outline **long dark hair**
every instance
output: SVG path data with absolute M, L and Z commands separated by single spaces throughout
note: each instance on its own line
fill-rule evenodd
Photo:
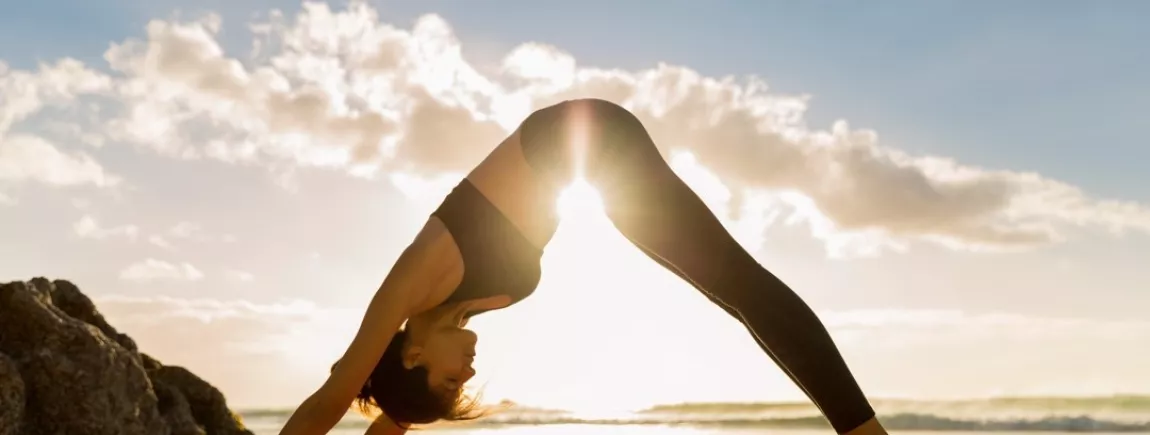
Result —
M 472 420 L 482 416 L 477 407 L 477 401 L 457 391 L 453 393 L 445 393 L 432 389 L 428 379 L 428 370 L 420 365 L 410 369 L 404 367 L 402 354 L 403 347 L 408 335 L 406 330 L 400 330 L 393 337 L 379 361 L 356 397 L 354 404 L 358 411 L 371 418 L 381 412 L 396 423 L 427 424 L 441 420 L 452 421 Z

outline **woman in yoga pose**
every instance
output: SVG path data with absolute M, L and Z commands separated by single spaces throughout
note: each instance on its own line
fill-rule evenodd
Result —
M 606 212 L 616 228 L 645 254 L 695 287 L 721 308 L 744 324 L 768 356 L 808 395 L 839 434 L 886 434 L 819 318 L 789 287 L 755 261 L 733 238 L 701 200 L 668 166 L 639 120 L 626 109 L 601 99 L 566 101 L 534 112 L 450 193 L 400 257 L 373 297 L 355 337 L 325 383 L 299 406 L 281 434 L 323 434 L 336 424 L 352 402 L 383 411 L 368 433 L 404 434 L 408 425 L 469 418 L 470 411 L 460 389 L 474 373 L 471 367 L 476 336 L 462 327 L 470 316 L 516 303 L 532 293 L 540 280 L 540 256 L 558 227 L 557 202 L 560 190 L 579 175 L 598 190 Z

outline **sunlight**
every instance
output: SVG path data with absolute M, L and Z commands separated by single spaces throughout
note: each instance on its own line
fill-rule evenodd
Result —
M 470 324 L 480 335 L 476 385 L 481 385 L 486 399 L 507 399 L 533 406 L 572 411 L 577 417 L 608 419 L 655 404 L 696 401 L 791 399 L 802 396 L 780 370 L 764 369 L 766 359 L 742 326 L 672 273 L 650 260 L 613 227 L 596 187 L 579 178 L 560 192 L 556 207 L 562 221 L 542 260 L 543 277 L 533 296 L 495 316 L 480 316 Z M 713 370 L 713 360 L 723 361 L 724 370 Z
M 604 211 L 601 199 L 596 189 L 584 180 L 580 178 L 575 181 L 561 193 L 558 202 L 558 210 L 562 219 L 569 222 L 601 216 Z
M 588 146 L 589 142 L 588 133 L 592 127 L 589 114 L 584 110 L 584 106 L 576 106 L 574 113 L 566 115 L 574 118 L 567 122 L 573 125 L 569 132 L 571 136 L 567 139 L 572 145 L 569 151 L 574 155 L 570 159 L 575 167 L 573 168 L 576 180 L 582 180 L 584 176 L 587 163 Z

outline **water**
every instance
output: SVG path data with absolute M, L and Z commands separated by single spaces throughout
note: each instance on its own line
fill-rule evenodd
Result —
M 778 429 L 768 430 L 748 428 L 738 429 L 703 428 L 588 425 L 573 424 L 557 426 L 528 426 L 496 428 L 448 429 L 434 429 L 407 432 L 412 435 L 424 431 L 429 435 L 609 435 L 766 435 L 821 435 L 834 434 L 830 431 L 807 429 Z M 1016 435 L 1018 432 L 981 432 L 953 431 L 944 433 L 950 435 Z M 338 428 L 328 433 L 332 435 L 362 435 L 367 428 Z M 894 435 L 939 435 L 938 431 L 891 431 Z M 258 435 L 274 435 L 278 433 L 278 427 L 272 428 L 250 428 Z M 1063 435 L 1063 432 L 1028 432 L 1027 435 Z M 1120 435 L 1117 433 L 1099 432 L 1100 435 Z
M 593 434 L 648 435 L 744 435 L 754 434 L 805 435 L 834 433 L 809 403 L 762 404 L 729 404 L 689 404 L 661 406 L 633 413 L 590 416 L 559 410 L 547 410 L 507 404 L 483 419 L 463 425 L 432 427 L 410 432 L 449 435 L 560 435 Z M 1100 434 L 1150 433 L 1150 396 L 1114 396 L 1090 398 L 1010 398 L 945 401 L 877 400 L 873 402 L 885 427 L 895 434 L 937 434 L 941 432 L 970 435 L 1086 432 Z M 241 413 L 247 426 L 258 435 L 277 434 L 292 410 L 253 410 Z M 367 419 L 350 413 L 329 433 L 341 435 L 363 434 L 368 426 Z

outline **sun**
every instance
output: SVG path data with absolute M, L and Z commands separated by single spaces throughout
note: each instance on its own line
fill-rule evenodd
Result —
M 561 192 L 557 203 L 558 211 L 562 219 L 568 222 L 572 221 L 585 220 L 603 215 L 604 210 L 601 198 L 596 189 L 583 179 L 577 179 Z

